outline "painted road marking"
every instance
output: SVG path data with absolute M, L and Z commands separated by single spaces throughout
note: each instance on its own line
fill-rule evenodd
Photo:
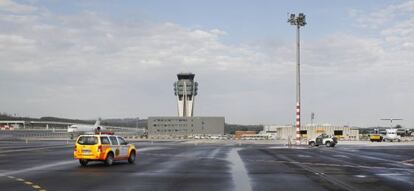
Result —
M 343 155 L 332 155 L 335 157 L 346 158 L 351 158 L 349 156 Z
M 32 187 L 36 189 L 40 189 L 41 187 L 38 185 L 33 185 Z
M 234 191 L 235 190 L 240 191 L 252 191 L 252 187 L 251 187 L 249 178 L 247 172 L 247 171 L 242 160 L 240 156 L 237 152 L 242 149 L 238 148 L 236 149 L 232 149 L 229 154 L 227 158 L 227 160 L 233 164 L 231 167 L 231 171 L 235 187 Z
M 49 149 L 62 148 L 70 148 L 74 146 L 72 145 L 67 145 L 63 146 L 54 146 L 44 147 L 38 148 L 22 149 L 11 150 L 5 151 L 0 151 L 1 154 L 7 153 L 22 152 L 30 151 L 43 150 Z
M 34 167 L 18 170 L 9 171 L 2 174 L 6 175 L 13 175 L 25 173 L 35 171 L 42 170 L 58 166 L 66 165 L 71 164 L 76 164 L 77 161 L 73 160 L 69 160 L 71 161 L 64 161 L 51 164 L 36 166 L 38 167 Z
M 410 160 L 401 161 L 400 163 L 401 163 L 408 166 L 414 166 L 414 159 L 410 159 Z
M 332 150 L 331 152 L 335 152 L 339 153 L 348 154 L 357 157 L 369 159 L 373 160 L 377 160 L 387 162 L 390 164 L 392 164 L 396 165 L 400 164 L 408 166 L 414 166 L 413 164 L 407 163 L 407 161 L 399 161 L 391 160 L 380 158 L 373 156 L 359 155 L 361 154 L 352 153 L 345 151 L 336 150 Z
M 365 175 L 355 175 L 355 177 L 361 178 L 365 178 L 367 176 Z
M 379 173 L 381 174 L 377 174 L 375 175 L 384 176 L 406 176 L 406 174 L 396 173 Z
M 258 162 L 273 163 L 277 163 L 296 164 L 301 164 L 315 166 L 320 166 L 339 167 L 360 168 L 375 169 L 382 169 L 393 170 L 408 171 L 412 171 L 412 169 L 403 168 L 391 167 L 372 166 L 356 165 L 338 164 L 330 164 L 322 163 L 304 162 L 291 161 L 281 160 L 271 160 L 261 161 L 257 160 L 245 159 L 247 161 Z
M 154 150 L 160 150 L 166 148 L 164 147 L 148 147 L 144 148 L 137 148 L 137 152 L 142 152 Z
M 37 191 L 46 191 L 46 189 L 42 189 L 42 187 L 33 183 L 34 182 L 28 181 L 27 181 L 21 178 L 17 178 L 13 176 L 8 176 L 6 177 L 12 180 L 17 181 L 18 181 L 25 184 L 26 185 L 28 185 L 35 189 L 35 190 L 40 189 Z
M 342 187 L 342 189 L 352 191 L 356 191 L 359 190 L 350 185 L 345 182 L 344 182 L 339 179 L 335 178 L 336 177 L 326 175 L 325 173 L 319 170 L 306 165 L 304 163 L 300 163 L 300 164 L 295 165 L 309 172 L 314 173 L 319 173 L 318 176 L 335 185 Z M 279 155 L 279 157 L 291 162 L 295 161 L 284 155 Z
M 270 146 L 272 147 L 267 147 L 270 149 L 311 149 L 307 146 Z

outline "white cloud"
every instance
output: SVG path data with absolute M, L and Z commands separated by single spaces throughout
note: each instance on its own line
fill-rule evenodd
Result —
M 393 22 L 390 22 L 396 19 L 400 19 L 408 14 L 412 15 L 414 12 L 414 0 L 408 0 L 404 2 L 399 4 L 391 4 L 382 8 L 378 8 L 372 11 L 365 11 L 353 9 L 349 11 L 349 15 L 354 18 L 360 27 L 375 29 L 377 29 Z
M 0 33 L 0 51 L 6 51 L 6 49 L 29 49 L 33 47 L 35 43 L 35 41 L 30 39 L 25 38 L 21 36 L 13 35 L 1 35 Z
M 14 13 L 29 13 L 37 10 L 37 8 L 33 6 L 24 4 L 20 4 L 13 2 L 15 1 L 7 0 L 0 0 L 0 11 L 4 11 Z

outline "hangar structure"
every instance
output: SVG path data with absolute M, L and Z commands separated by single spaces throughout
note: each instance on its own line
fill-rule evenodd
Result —
M 313 125 L 308 125 L 302 126 L 300 131 L 301 139 L 304 140 L 314 138 L 319 135 L 323 133 L 330 135 L 336 136 L 339 140 L 359 140 L 359 131 L 357 127 L 340 126 L 336 126 L 328 124 L 320 124 L 322 125 L 315 124 L 311 124 Z M 277 133 L 276 138 L 279 139 L 287 140 L 289 139 L 293 140 L 296 136 L 296 131 L 294 127 L 289 127 L 283 126 L 285 127 L 281 127 L 277 128 Z

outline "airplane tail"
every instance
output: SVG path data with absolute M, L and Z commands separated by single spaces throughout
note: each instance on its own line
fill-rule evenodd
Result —
M 100 126 L 101 118 L 99 118 L 95 123 L 94 127 L 95 126 Z

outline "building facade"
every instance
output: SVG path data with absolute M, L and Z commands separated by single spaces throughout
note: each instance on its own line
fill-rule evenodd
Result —
M 309 139 L 314 138 L 319 135 L 323 133 L 336 136 L 339 140 L 359 140 L 359 130 L 356 128 L 344 126 L 322 125 L 305 125 L 307 126 L 302 126 L 301 129 L 300 133 L 301 135 L 301 139 Z M 294 127 L 290 127 L 285 127 L 277 128 L 277 133 L 276 138 L 278 139 L 282 139 L 286 140 L 291 139 L 291 140 L 295 139 L 296 135 L 296 131 Z
M 190 136 L 199 135 L 207 136 L 214 135 L 224 135 L 224 129 L 225 117 L 148 117 L 148 134 L 149 138 L 186 138 Z

